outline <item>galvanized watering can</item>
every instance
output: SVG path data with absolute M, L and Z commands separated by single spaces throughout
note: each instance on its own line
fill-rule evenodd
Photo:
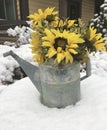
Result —
M 74 105 L 77 101 L 79 101 L 81 97 L 80 86 L 80 80 L 82 80 L 90 76 L 91 74 L 90 62 L 89 60 L 86 64 L 86 75 L 80 79 L 80 64 L 78 63 L 70 65 L 65 66 L 65 67 L 60 69 L 57 67 L 53 67 L 50 65 L 45 65 L 43 64 L 38 67 L 39 66 L 35 66 L 24 60 L 17 55 L 12 51 L 10 51 L 4 54 L 5 57 L 11 55 L 20 65 L 24 71 L 33 83 L 40 93 L 40 98 L 42 103 L 47 106 L 49 107 L 53 107 L 62 108 L 72 104 Z

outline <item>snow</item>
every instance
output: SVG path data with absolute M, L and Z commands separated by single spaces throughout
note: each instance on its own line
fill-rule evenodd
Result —
M 106 124 L 107 118 L 107 99 L 106 97 L 107 93 L 107 89 L 106 85 L 107 83 L 106 78 L 100 77 L 96 75 L 93 74 L 92 76 L 81 82 L 81 100 L 74 106 L 72 106 L 72 105 L 62 109 L 53 108 L 49 108 L 45 106 L 40 103 L 40 96 L 38 92 L 34 86 L 28 78 L 23 79 L 7 87 L 1 92 L 0 97 L 0 129 L 3 130 L 36 130 L 34 129 L 41 130 L 71 130 L 105 130 L 107 127 L 107 122 Z
M 30 51 L 29 44 L 26 44 L 22 45 L 18 48 L 16 48 L 15 43 L 11 43 L 5 42 L 5 45 L 0 45 L 0 130 L 106 130 L 107 128 L 107 92 L 107 52 L 102 53 L 97 51 L 96 55 L 90 55 L 91 65 L 92 71 L 92 75 L 86 79 L 82 81 L 81 82 L 81 100 L 75 105 L 71 105 L 61 109 L 55 108 L 49 108 L 40 103 L 40 94 L 27 76 L 26 78 L 16 81 L 13 84 L 9 85 L 3 85 L 2 81 L 13 81 L 13 77 L 12 79 L 14 69 L 20 65 L 10 56 L 6 57 L 3 57 L 3 53 L 4 53 L 10 50 L 14 51 L 14 52 L 22 58 L 31 63 L 37 65 L 32 58 L 31 49 Z M 32 30 L 30 30 L 27 28 L 23 27 L 22 29 L 18 27 L 15 27 L 15 29 L 10 29 L 8 30 L 8 34 L 19 37 L 18 41 L 22 43 L 29 42 L 29 37 Z M 27 30 L 29 32 L 26 32 L 26 28 Z
M 55 130 L 106 130 L 107 128 L 107 94 L 107 55 L 106 51 L 105 53 L 98 52 L 95 56 L 91 55 L 90 55 L 92 70 L 92 75 L 88 78 L 82 81 L 81 82 L 81 99 L 75 106 L 71 105 L 61 109 L 55 108 L 49 108 L 40 103 L 40 95 L 36 88 L 32 83 L 28 77 L 20 80 L 10 85 L 0 85 L 0 130 Z M 18 65 L 10 56 L 5 58 L 3 57 L 3 53 L 12 49 L 13 51 L 26 60 L 30 62 L 32 61 L 33 62 L 31 53 L 29 47 L 29 45 L 23 45 L 19 48 L 11 47 L 4 45 L 3 47 L 1 44 L 0 49 L 0 67 L 2 71 L 0 71 L 0 77 L 4 76 L 9 78 L 9 80 L 11 79 L 10 72 L 12 73 L 13 67 L 17 64 Z M 9 70 L 10 67 L 10 71 L 9 72 L 6 68 L 7 65 Z
M 105 1 L 104 4 L 103 4 L 99 7 L 102 8 L 106 7 L 107 3 L 106 4 L 107 1 Z
M 18 37 L 18 38 L 17 42 L 21 44 L 25 44 L 29 42 L 30 37 L 31 33 L 33 30 L 31 28 L 24 26 L 21 27 L 17 26 L 13 29 L 11 28 L 10 27 L 7 31 L 7 32 L 9 36 Z M 30 22 L 29 23 L 30 25 Z
M 107 11 L 107 7 L 106 8 L 105 6 L 104 11 Z
M 29 45 L 27 44 L 25 45 L 23 45 L 18 48 L 14 48 L 16 47 L 14 46 L 0 45 L 0 85 L 1 83 L 1 82 L 5 81 L 9 81 L 13 82 L 12 75 L 13 77 L 13 72 L 15 68 L 19 67 L 19 65 L 11 56 L 5 57 L 7 58 L 3 57 L 3 53 L 8 52 L 10 50 L 14 51 L 14 52 L 27 61 L 32 62 L 30 63 L 34 64 L 34 62 L 32 58 L 31 50 L 29 49 Z

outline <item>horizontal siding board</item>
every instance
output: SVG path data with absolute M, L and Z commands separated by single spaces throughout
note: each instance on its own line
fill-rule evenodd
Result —
M 29 12 L 31 13 L 38 12 L 36 11 L 40 8 L 44 10 L 45 9 L 48 7 L 55 7 L 56 10 L 59 10 L 59 1 L 57 0 L 52 1 L 54 0 L 44 0 L 46 1 L 40 0 L 29 0 Z
M 23 26 L 21 25 L 27 25 L 26 21 L 21 21 L 23 20 L 19 21 L 21 20 L 0 20 L 0 30 L 5 30 L 11 27 L 12 28 L 13 28 L 18 25 L 21 26 L 19 25 Z
M 94 15 L 94 9 L 95 3 L 94 5 L 94 0 L 82 0 L 82 17 L 80 17 L 84 20 L 83 21 L 88 23 L 90 19 L 92 19 Z

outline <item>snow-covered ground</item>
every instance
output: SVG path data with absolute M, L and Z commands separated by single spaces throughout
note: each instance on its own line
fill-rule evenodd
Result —
M 91 60 L 92 68 L 92 75 L 88 78 L 82 81 L 81 82 L 81 100 L 74 106 L 72 106 L 72 105 L 62 109 L 53 108 L 49 108 L 45 106 L 40 103 L 40 95 L 33 84 L 31 82 L 28 77 L 15 82 L 11 85 L 6 86 L 1 83 L 0 86 L 0 130 L 107 130 L 107 75 L 107 53 L 97 53 L 96 56 L 90 56 Z M 31 53 L 29 48 L 28 45 L 24 45 L 17 49 L 13 47 L 4 46 L 0 45 L 0 80 L 7 79 L 11 80 L 12 71 L 14 67 L 19 65 L 13 59 L 11 56 L 5 58 L 3 57 L 3 53 L 7 51 L 12 49 L 14 51 L 23 58 L 31 62 L 33 62 Z
M 1 45 L 0 46 L 0 84 L 2 84 L 2 82 L 7 81 L 13 82 L 13 77 L 12 79 L 14 69 L 18 67 L 20 65 L 10 56 L 9 56 L 5 58 L 3 55 L 3 53 L 7 52 L 11 50 L 12 50 L 21 57 L 27 61 L 28 61 L 34 64 L 34 62 L 32 58 L 31 49 L 30 50 L 28 44 L 25 45 L 23 45 L 18 48 L 15 48 L 15 46 Z

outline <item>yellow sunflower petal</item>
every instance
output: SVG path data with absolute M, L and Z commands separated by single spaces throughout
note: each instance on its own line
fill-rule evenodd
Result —
M 98 40 L 103 36 L 101 35 L 103 34 L 99 33 L 97 34 L 96 35 L 96 40 Z
M 44 40 L 51 40 L 52 38 L 52 41 L 55 37 L 52 32 L 53 31 L 48 30 L 50 29 L 45 29 L 44 33 L 45 32 L 46 33 L 46 37 L 41 38 Z
M 73 49 L 69 49 L 69 53 L 70 52 L 73 54 L 77 54 L 78 52 L 77 51 Z
M 58 14 L 58 12 L 53 10 L 55 9 L 55 7 L 51 8 L 48 7 L 44 12 L 46 15 L 52 15 L 50 14 L 54 15 Z
M 28 18 L 33 19 L 35 18 L 35 15 L 34 14 L 30 14 L 28 17 Z
M 65 56 L 64 57 L 64 53 L 57 53 L 57 58 L 56 59 L 59 64 L 62 60 L 63 60 Z
M 51 47 L 48 51 L 47 57 L 48 56 L 49 58 L 53 57 L 56 53 L 57 55 L 57 50 L 56 52 L 55 48 Z
M 89 38 L 90 42 L 96 35 L 97 30 L 93 27 L 90 26 L 89 29 L 90 36 Z
M 43 63 L 44 59 L 44 56 L 41 54 L 39 53 L 33 56 L 33 57 L 38 63 L 39 64 Z
M 73 48 L 77 48 L 79 46 L 76 44 L 70 44 L 70 47 Z
M 51 41 L 49 42 L 53 43 L 55 38 L 53 34 L 53 36 L 48 35 L 41 38 L 43 39 L 41 40 L 46 41 Z
M 104 43 L 105 39 L 103 38 L 99 39 L 101 40 L 96 40 L 95 44 L 102 43 Z
M 65 53 L 65 61 L 67 65 L 68 62 L 73 63 L 73 58 L 71 54 L 67 51 Z
M 41 16 L 43 13 L 42 9 L 38 9 L 38 12 Z
M 31 42 L 31 45 L 35 46 L 37 49 L 39 46 L 39 42 L 37 38 L 37 40 L 33 38 Z
M 42 46 L 47 47 L 52 47 L 52 43 L 47 41 L 46 43 L 45 40 L 42 44 Z
M 59 27 L 63 27 L 64 25 L 64 24 L 63 20 L 60 20 L 58 24 Z
M 57 50 L 57 58 L 54 60 L 57 61 L 59 63 L 63 60 L 65 56 L 63 51 L 61 47 L 58 47 Z
M 51 31 L 55 36 L 55 38 L 60 37 L 62 37 L 62 32 L 61 34 L 59 30 L 52 29 Z
M 94 44 L 95 48 L 100 51 L 105 51 L 105 46 L 104 48 L 105 44 L 103 43 L 99 43 L 101 44 Z
M 63 38 L 67 39 L 70 35 L 70 33 L 68 31 L 64 30 L 63 32 L 63 36 L 62 34 Z
M 68 27 L 70 27 L 74 24 L 75 20 L 68 20 Z
M 68 38 L 68 43 L 69 45 L 75 43 L 81 43 L 85 42 L 84 39 L 81 38 L 81 35 L 73 33 L 70 33 L 69 37 Z

